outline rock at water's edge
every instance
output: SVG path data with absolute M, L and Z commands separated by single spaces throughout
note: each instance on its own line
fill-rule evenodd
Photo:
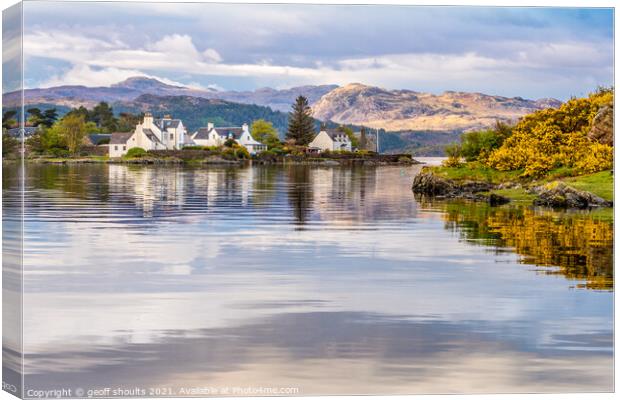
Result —
M 496 194 L 486 194 L 480 192 L 488 192 L 496 187 L 488 182 L 470 181 L 459 183 L 455 182 L 437 176 L 432 173 L 426 172 L 422 172 L 414 177 L 412 188 L 414 193 L 430 196 L 438 196 L 450 198 L 459 198 L 486 202 L 493 206 L 509 203 L 510 199 Z
M 422 194 L 432 196 L 441 196 L 448 195 L 455 190 L 453 183 L 445 179 L 439 177 L 431 173 L 423 172 L 414 177 L 412 188 L 414 193 Z
M 532 192 L 538 196 L 534 201 L 534 205 L 546 206 L 560 208 L 571 208 L 584 209 L 596 207 L 611 207 L 613 203 L 591 193 L 586 191 L 581 191 L 573 188 L 562 182 L 554 182 L 533 188 Z

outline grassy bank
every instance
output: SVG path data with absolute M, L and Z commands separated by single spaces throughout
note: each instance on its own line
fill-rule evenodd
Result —
M 576 189 L 590 192 L 607 200 L 613 201 L 613 175 L 612 171 L 602 171 L 597 173 L 568 178 L 564 179 L 565 183 Z
M 578 190 L 590 192 L 608 201 L 613 201 L 613 172 L 608 170 L 590 174 L 578 175 L 577 171 L 567 168 L 560 168 L 550 171 L 542 177 L 534 178 L 525 178 L 521 177 L 523 170 L 507 171 L 499 171 L 476 162 L 469 162 L 457 167 L 448 167 L 444 166 L 428 167 L 435 175 L 458 182 L 469 181 L 482 181 L 498 185 L 503 184 L 509 188 L 492 190 L 492 193 L 504 196 L 516 202 L 532 202 L 536 196 L 528 192 L 529 188 L 557 181 L 561 181 Z
M 444 178 L 456 181 L 481 181 L 496 184 L 519 181 L 519 177 L 523 172 L 519 170 L 515 171 L 499 171 L 495 169 L 487 167 L 478 162 L 468 162 L 470 163 L 465 163 L 458 167 L 452 167 L 440 166 L 430 167 L 435 174 Z

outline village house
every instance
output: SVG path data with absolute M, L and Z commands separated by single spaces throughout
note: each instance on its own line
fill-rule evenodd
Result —
M 227 140 L 232 139 L 238 144 L 246 148 L 250 154 L 255 154 L 267 150 L 267 146 L 264 144 L 255 140 L 249 132 L 248 124 L 244 124 L 240 127 L 214 127 L 214 124 L 208 123 L 207 127 L 199 128 L 191 137 L 192 142 L 196 145 L 203 146 L 223 146 Z
M 172 119 L 168 114 L 160 119 L 154 119 L 151 113 L 147 112 L 144 117 L 143 122 L 137 125 L 133 133 L 113 133 L 110 139 L 109 150 L 110 157 L 120 157 L 127 153 L 128 150 L 135 147 L 139 147 L 145 150 L 173 150 L 182 148 L 185 144 L 188 136 L 181 120 L 177 119 Z
M 14 128 L 8 129 L 8 134 L 13 137 L 20 141 L 25 140 L 29 138 L 38 132 L 40 132 L 41 127 L 39 126 L 26 126 L 23 128 Z M 23 131 L 23 136 L 22 134 Z
M 352 151 L 352 144 L 350 139 L 345 132 L 335 129 L 330 129 L 322 128 L 309 145 L 309 148 L 316 148 L 322 151 Z

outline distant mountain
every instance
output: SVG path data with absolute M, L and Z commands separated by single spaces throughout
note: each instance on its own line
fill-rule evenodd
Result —
M 339 123 L 364 125 L 376 128 L 383 128 L 389 131 L 413 130 L 418 131 L 458 131 L 483 128 L 492 125 L 496 120 L 507 121 L 515 121 L 521 116 L 546 108 L 559 106 L 561 101 L 553 99 L 529 100 L 518 97 L 512 98 L 475 93 L 447 91 L 440 95 L 406 90 L 390 90 L 354 83 L 333 90 L 325 95 L 312 106 L 314 117 L 323 120 L 329 120 Z
M 219 91 L 212 89 L 198 89 L 166 84 L 156 79 L 144 77 L 130 77 L 124 81 L 114 84 L 109 87 L 90 87 L 75 85 L 70 85 L 47 88 L 25 89 L 24 94 L 26 104 L 54 104 L 72 107 L 84 106 L 90 109 L 100 101 L 112 102 L 131 101 L 144 94 L 152 94 L 160 96 L 190 96 L 209 99 L 220 99 L 239 103 L 260 105 L 270 107 L 275 110 L 289 111 L 295 98 L 300 95 L 306 96 L 311 103 L 318 100 L 325 94 L 336 88 L 336 85 L 304 86 L 280 90 L 269 88 L 263 88 L 252 91 Z M 18 106 L 21 96 L 19 91 L 3 95 L 5 107 Z
M 138 91 L 147 92 L 151 91 L 172 90 L 187 90 L 187 88 L 181 86 L 177 86 L 166 84 L 156 79 L 152 78 L 142 77 L 137 76 L 135 77 L 131 77 L 121 82 L 111 85 L 112 88 L 117 88 L 132 89 Z
M 296 98 L 301 94 L 308 99 L 309 104 L 313 104 L 326 94 L 337 88 L 337 85 L 320 85 L 318 86 L 303 86 L 286 89 L 278 90 L 270 88 L 261 88 L 254 91 L 245 91 L 237 92 L 233 91 L 223 92 L 218 92 L 215 97 L 227 100 L 242 103 L 268 106 L 275 110 L 289 112 Z
M 25 104 L 35 104 L 40 103 L 60 105 L 70 107 L 84 106 L 90 108 L 102 101 L 109 102 L 130 101 L 143 94 L 172 95 L 184 95 L 202 97 L 211 97 L 214 91 L 188 88 L 166 84 L 155 79 L 143 77 L 133 77 L 108 87 L 90 87 L 78 85 L 69 85 L 47 88 L 28 89 L 24 90 Z M 20 102 L 20 92 L 14 92 L 2 95 L 5 106 L 11 106 Z

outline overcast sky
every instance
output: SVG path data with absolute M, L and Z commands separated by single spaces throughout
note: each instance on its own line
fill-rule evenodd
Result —
M 552 97 L 562 99 L 585 94 L 600 85 L 613 84 L 613 11 L 609 9 L 375 6 L 149 3 L 60 3 L 24 2 L 24 46 L 26 70 L 26 87 L 54 86 L 64 84 L 82 84 L 90 86 L 107 86 L 131 76 L 144 75 L 192 86 L 234 90 L 253 89 L 266 86 L 282 88 L 308 84 L 343 84 L 357 82 L 393 89 L 407 89 L 440 93 L 446 90 L 472 91 L 529 98 Z

